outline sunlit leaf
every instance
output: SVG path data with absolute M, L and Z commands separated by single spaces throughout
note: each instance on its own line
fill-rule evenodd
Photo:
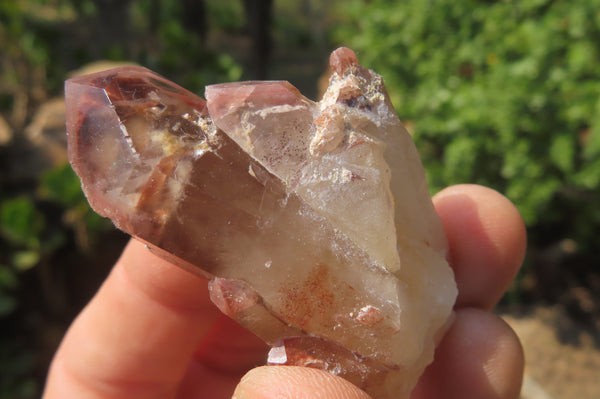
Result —
M 40 256 L 39 252 L 35 251 L 18 251 L 13 256 L 13 263 L 14 267 L 18 270 L 23 271 L 27 270 L 33 267 L 39 262 Z

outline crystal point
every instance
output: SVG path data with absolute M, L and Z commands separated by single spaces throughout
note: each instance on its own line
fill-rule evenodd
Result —
M 424 171 L 411 138 L 396 116 L 379 75 L 361 66 L 352 50 L 341 48 L 331 54 L 330 63 L 333 72 L 328 90 L 318 103 L 305 98 L 289 82 L 246 82 L 207 86 L 206 101 L 142 67 L 125 67 L 66 81 L 67 121 L 70 160 L 94 209 L 125 231 L 148 244 L 153 252 L 209 280 L 210 299 L 223 311 L 273 346 L 268 360 L 273 364 L 293 364 L 321 368 L 350 380 L 376 398 L 406 398 L 433 357 L 434 348 L 447 326 L 457 291 L 452 272 L 445 260 L 447 244 L 442 225 L 429 198 Z

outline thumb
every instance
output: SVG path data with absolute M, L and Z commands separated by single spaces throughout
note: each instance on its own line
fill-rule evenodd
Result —
M 349 382 L 341 378 L 324 371 L 312 368 L 291 366 L 263 366 L 251 370 L 244 376 L 236 388 L 232 399 L 309 399 L 313 398 L 326 399 L 370 399 L 370 396 Z

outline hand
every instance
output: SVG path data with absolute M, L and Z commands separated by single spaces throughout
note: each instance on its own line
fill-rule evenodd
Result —
M 315 369 L 284 366 L 257 367 L 240 379 L 246 370 L 264 361 L 266 347 L 260 340 L 220 313 L 208 299 L 207 281 L 190 274 L 151 254 L 142 244 L 132 240 L 97 294 L 70 327 L 52 363 L 44 395 L 44 399 L 73 398 L 145 398 L 225 398 L 233 394 L 237 399 L 280 398 L 369 398 L 366 394 L 343 379 Z M 517 337 L 501 319 L 490 312 L 509 285 L 523 260 L 526 237 L 523 222 L 513 205 L 497 192 L 478 186 L 464 185 L 451 187 L 439 193 L 433 200 L 447 232 L 450 245 L 449 260 L 455 272 L 459 293 L 456 305 L 456 319 L 437 350 L 434 363 L 428 367 L 413 394 L 414 399 L 463 398 L 518 399 L 523 370 L 523 352 Z

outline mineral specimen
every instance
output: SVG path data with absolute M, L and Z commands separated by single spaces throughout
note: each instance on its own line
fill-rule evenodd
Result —
M 379 75 L 360 66 L 353 51 L 342 47 L 331 54 L 331 82 L 321 102 L 310 101 L 288 82 L 245 82 L 207 86 L 207 102 L 146 69 L 129 66 L 66 81 L 67 123 L 70 162 L 80 177 L 89 202 L 99 214 L 111 218 L 118 227 L 148 244 L 154 252 L 193 272 L 209 278 L 211 299 L 219 308 L 273 346 L 268 358 L 270 364 L 290 364 L 317 367 L 344 377 L 377 398 L 407 398 L 423 370 L 432 361 L 434 349 L 449 322 L 457 291 L 452 272 L 445 260 L 447 244 L 443 228 L 430 200 L 421 163 L 411 138 L 395 114 Z

